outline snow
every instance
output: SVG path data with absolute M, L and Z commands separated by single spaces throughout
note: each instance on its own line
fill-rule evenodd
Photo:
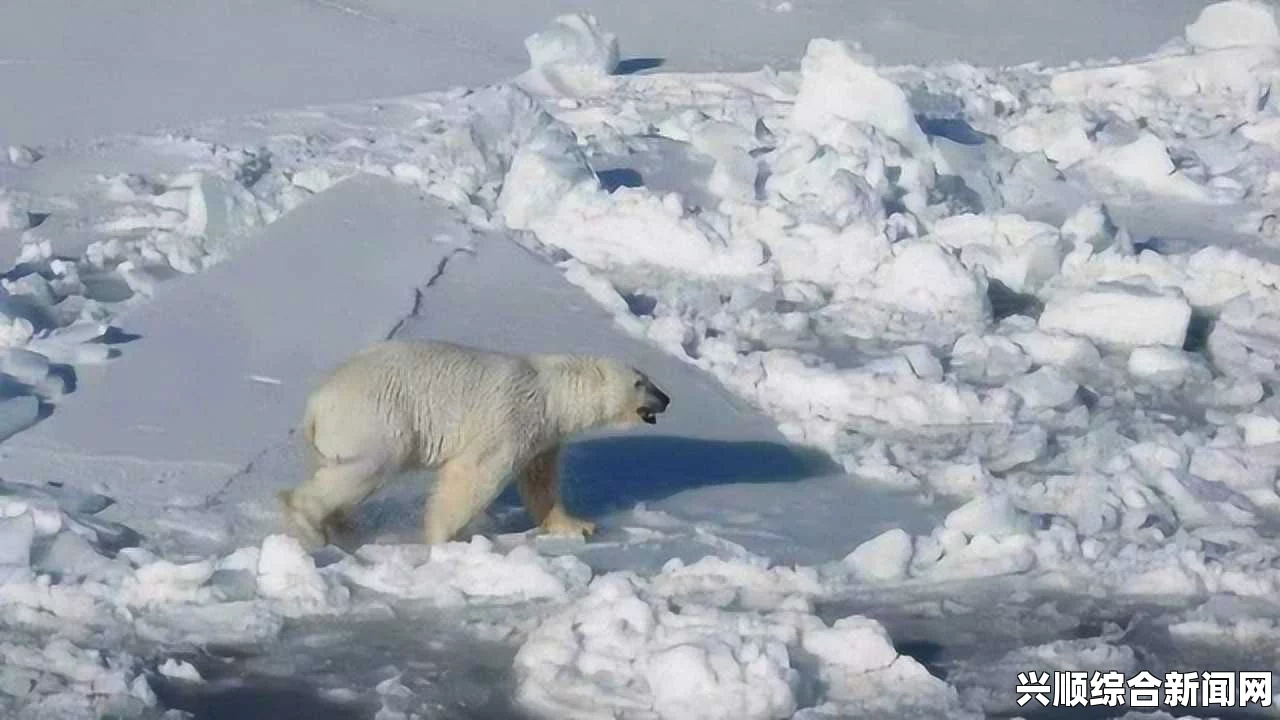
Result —
M 1229 0 L 1208 6 L 1203 10 L 1195 21 L 1187 26 L 1185 34 L 1186 40 L 1196 49 L 1209 50 L 1245 46 L 1280 46 L 1280 31 L 1277 27 L 1274 11 L 1270 5 L 1252 0 Z
M 1150 383 L 1177 386 L 1192 372 L 1193 361 L 1189 355 L 1180 349 L 1157 346 L 1137 347 L 1130 353 L 1127 366 L 1130 374 L 1137 378 Z
M 1131 142 L 1101 149 L 1087 162 L 1097 175 L 1109 176 L 1116 184 L 1138 191 L 1170 196 L 1179 196 L 1189 201 L 1207 202 L 1211 197 L 1208 190 L 1192 180 L 1176 167 L 1163 142 L 1152 133 L 1144 132 Z
M 211 484 L 248 462 L 268 443 L 287 444 L 309 386 L 347 355 L 392 331 L 398 315 L 412 308 L 412 287 L 426 279 L 455 245 L 426 241 L 422 237 L 465 237 L 413 191 L 383 179 L 364 177 L 334 187 L 329 204 L 304 207 L 269 227 L 258 245 L 180 284 L 161 284 L 153 301 L 128 314 L 130 331 L 140 336 L 122 362 L 111 365 L 112 383 L 87 383 L 67 399 L 77 411 L 57 413 L 14 441 L 5 460 L 10 467 L 43 466 L 55 452 L 61 465 L 95 467 L 105 492 L 129 502 L 172 492 L 161 483 L 181 472 Z M 313 252 L 312 241 L 320 226 L 355 227 L 356 217 L 364 217 L 342 260 Z M 293 320 L 320 311 L 328 318 L 325 327 Z M 298 287 L 299 283 L 326 288 L 320 299 Z M 94 417 L 113 415 L 118 421 L 105 429 Z M 251 380 L 255 376 L 278 378 L 281 384 L 267 385 Z M 120 467 L 119 481 L 102 472 L 108 466 Z M 366 316 L 383 316 L 382 324 L 353 321 Z M 256 408 L 248 417 L 240 417 L 241 408 Z M 226 428 L 209 434 L 210 422 Z M 160 475 L 141 473 L 150 464 Z
M 377 708 L 379 718 L 457 714 L 662 718 L 977 717 L 1020 713 L 1009 690 L 1018 671 L 1280 666 L 1274 650 L 1280 426 L 1280 271 L 1274 247 L 1280 169 L 1272 88 L 1280 76 L 1274 8 L 1261 3 L 1045 3 L 995 9 L 916 3 L 853 9 L 818 3 L 525 5 L 477 10 L 367 0 L 244 11 L 277 24 L 242 28 L 246 49 L 221 65 L 206 43 L 176 52 L 203 20 L 216 41 L 229 22 L 207 7 L 138 11 L 131 22 L 94 8 L 68 27 L 86 54 L 55 57 L 5 26 L 0 76 L 21 75 L 34 119 L 6 125 L 9 163 L 0 165 L 0 243 L 13 264 L 0 281 L 0 715 L 20 717 L 157 717 L 237 692 L 266 703 L 275 677 L 297 680 L 296 702 Z M 509 492 L 454 543 L 428 549 L 417 541 L 429 473 L 386 487 L 353 515 L 350 541 L 309 554 L 280 530 L 274 494 L 307 471 L 293 432 L 307 388 L 347 354 L 383 337 L 445 339 L 515 351 L 607 352 L 646 370 L 675 400 L 657 427 L 585 436 L 563 452 L 565 503 L 601 525 L 590 542 L 541 536 Z M 94 56 L 108 72 L 156 66 L 147 104 L 136 94 L 51 104 L 65 120 L 35 132 L 39 101 L 65 91 L 48 76 Z M 711 43 L 705 22 L 728 12 L 746 29 Z M 111 49 L 90 42 L 102 17 L 121 26 Z M 220 73 L 202 83 L 167 82 L 215 65 Z M 997 19 L 1017 31 L 996 42 L 988 29 Z M 333 80 L 293 83 L 301 71 Z
M 844 558 L 843 562 L 849 565 L 860 580 L 871 582 L 898 580 L 905 576 L 912 553 L 912 537 L 900 528 L 893 528 L 863 543 Z
M 1006 386 L 1022 399 L 1025 407 L 1033 409 L 1057 408 L 1070 404 L 1076 397 L 1079 385 L 1064 374 L 1061 370 L 1051 367 L 1043 367 L 1039 369 L 1011 380 Z
M 341 612 L 346 606 L 349 596 L 346 588 L 329 586 L 319 573 L 314 560 L 305 553 L 297 539 L 281 535 L 271 535 L 264 540 L 259 557 L 257 573 L 258 591 L 267 598 L 279 601 L 284 607 L 284 613 L 288 616 L 302 616 L 324 612 Z
M 955 689 L 931 675 L 915 659 L 898 654 L 883 626 L 869 618 L 850 616 L 838 620 L 829 628 L 815 628 L 804 633 L 802 645 L 819 663 L 819 676 L 826 688 L 827 701 L 797 715 L 803 718 L 889 713 L 923 717 L 973 717 L 961 708 Z
M 515 658 L 519 697 L 525 706 L 547 717 L 593 717 L 602 711 L 654 718 L 767 718 L 840 716 L 868 712 L 912 712 L 935 717 L 954 716 L 960 705 L 955 690 L 928 673 L 916 660 L 898 654 L 883 627 L 872 619 L 855 616 L 843 618 L 829 626 L 811 612 L 805 593 L 815 589 L 800 576 L 740 570 L 703 562 L 686 568 L 676 562 L 648 581 L 624 571 L 595 578 L 583 597 L 542 623 L 522 646 Z M 769 602 L 770 613 L 753 613 L 729 607 L 737 601 L 750 608 L 751 599 L 785 593 Z M 807 699 L 814 704 L 796 714 L 797 707 Z
M 199 682 L 203 679 L 198 671 L 194 666 L 187 662 L 171 658 L 164 661 L 157 669 L 159 673 L 168 677 L 193 682 Z
M 598 86 L 615 71 L 619 61 L 618 41 L 615 34 L 602 31 L 596 18 L 592 15 L 582 13 L 556 17 L 546 29 L 530 35 L 525 42 L 530 62 L 530 73 L 562 93 L 572 94 Z
M 437 605 L 462 605 L 478 600 L 500 603 L 565 600 L 590 577 L 590 569 L 573 557 L 546 559 L 520 545 L 503 555 L 495 555 L 492 543 L 477 535 L 470 543 L 458 543 L 428 554 L 422 546 L 368 547 L 360 549 L 354 558 L 347 558 L 334 568 L 355 585 L 400 597 L 427 599 Z
M 754 70 L 766 64 L 795 66 L 810 38 L 837 33 L 842 40 L 859 41 L 885 63 L 917 63 L 960 58 L 986 64 L 1048 63 L 1149 52 L 1194 20 L 1204 0 L 1144 0 L 1119 6 L 1108 0 L 1089 0 L 1072 8 L 1004 6 L 979 10 L 908 3 L 891 7 L 796 3 L 792 13 L 778 14 L 771 3 L 735 0 L 724 7 L 672 0 L 655 5 L 599 0 L 580 4 L 541 0 L 478 9 L 468 5 L 429 5 L 401 0 L 331 0 L 264 6 L 240 0 L 229 5 L 158 6 L 136 0 L 117 7 L 85 7 L 66 0 L 53 0 L 29 7 L 0 30 L 0 46 L 6 47 L 0 81 L 14 99 L 0 119 L 0 145 L 38 145 L 175 126 L 211 118 L 496 82 L 528 69 L 522 41 L 560 14 L 587 11 L 622 35 L 628 58 L 664 60 L 662 68 L 685 72 Z M 985 32 L 993 18 L 1021 30 L 994 43 Z M 720 34 L 725 10 L 732 12 L 741 32 Z M 60 28 L 58 40 L 31 28 Z
M 0 557 L 0 566 L 8 570 L 28 568 L 30 561 L 31 547 L 35 537 L 35 528 L 31 513 L 24 507 L 20 509 L 12 504 L 5 508 L 6 514 L 0 521 L 0 548 L 3 548 L 3 553 Z
M 1084 290 L 1063 292 L 1055 295 L 1046 306 L 1039 320 L 1039 327 L 1046 332 L 1063 332 L 1084 337 L 1096 342 L 1119 346 L 1135 346 L 1156 345 L 1180 347 L 1185 341 L 1192 310 L 1188 302 L 1178 294 L 1153 292 L 1141 287 L 1116 284 L 1100 284 Z
M 1030 221 L 1019 215 L 985 215 L 963 214 L 942 219 L 933 227 L 932 240 L 944 248 L 958 252 L 960 261 L 967 269 L 980 271 L 990 280 L 997 280 L 1016 293 L 1036 293 L 1060 271 L 1065 252 L 1059 229 L 1049 224 Z
M 878 75 L 872 66 L 860 60 L 845 44 L 823 39 L 811 41 L 801 62 L 801 81 L 789 119 L 793 131 L 808 133 L 823 144 L 836 144 L 841 132 L 840 123 L 865 124 L 883 133 L 913 153 L 922 151 L 926 144 L 924 134 L 915 121 L 907 97 L 900 87 Z

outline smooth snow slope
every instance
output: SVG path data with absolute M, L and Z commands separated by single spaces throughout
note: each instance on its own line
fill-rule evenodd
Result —
M 49 420 L 14 440 L 9 448 L 55 455 L 80 454 L 102 461 L 120 457 L 175 463 L 188 461 L 239 467 L 269 440 L 285 435 L 294 425 L 308 389 L 345 357 L 393 332 L 397 319 L 413 309 L 413 288 L 425 281 L 469 233 L 419 193 L 381 178 L 356 178 L 333 189 L 327 199 L 271 225 L 251 248 L 185 282 L 159 284 L 151 301 L 118 318 L 131 329 L 126 354 L 99 378 L 90 375 Z M 105 429 L 96 419 L 112 414 L 117 421 Z M 201 429 L 223 426 L 226 430 L 210 437 Z

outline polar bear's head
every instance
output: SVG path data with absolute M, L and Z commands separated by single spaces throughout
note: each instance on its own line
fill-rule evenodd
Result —
M 642 422 L 651 425 L 656 424 L 658 415 L 666 411 L 670 403 L 670 397 L 644 373 L 633 367 L 608 358 L 591 358 L 590 362 L 599 374 L 600 383 L 598 397 L 602 424 L 612 426 L 627 426 Z
M 610 358 L 564 355 L 560 356 L 545 356 L 539 363 L 539 372 L 549 384 L 551 403 L 562 425 L 578 430 L 604 426 L 623 427 L 639 423 L 656 424 L 658 415 L 666 411 L 670 404 L 670 397 L 644 373 L 633 367 Z
M 656 416 L 664 412 L 669 406 L 671 398 L 662 390 L 644 373 L 633 368 L 628 368 L 633 376 L 626 378 L 632 382 L 633 393 L 632 402 L 623 409 L 623 414 L 630 419 L 631 413 L 626 412 L 634 407 L 634 417 L 647 424 L 656 424 Z

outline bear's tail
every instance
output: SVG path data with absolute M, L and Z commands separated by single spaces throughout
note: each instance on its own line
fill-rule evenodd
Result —
M 316 418 L 309 404 L 303 418 L 299 429 L 301 433 L 301 440 L 309 454 L 309 457 L 313 465 L 320 459 L 321 455 L 315 443 L 316 425 Z
M 315 450 L 315 418 L 309 407 L 304 416 L 302 426 L 303 437 L 304 441 L 311 449 Z

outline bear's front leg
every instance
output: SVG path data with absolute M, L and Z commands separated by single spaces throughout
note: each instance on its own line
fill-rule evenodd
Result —
M 424 512 L 424 541 L 431 546 L 448 542 L 495 499 L 502 489 L 513 464 L 509 455 L 500 452 L 482 455 L 478 458 L 471 456 L 458 457 L 447 462 L 438 470 L 435 488 Z
M 559 446 L 555 446 L 533 457 L 523 470 L 518 481 L 518 487 L 527 510 L 534 522 L 546 533 L 564 535 L 591 536 L 596 530 L 596 523 L 574 517 L 565 510 L 559 496 L 558 465 Z

